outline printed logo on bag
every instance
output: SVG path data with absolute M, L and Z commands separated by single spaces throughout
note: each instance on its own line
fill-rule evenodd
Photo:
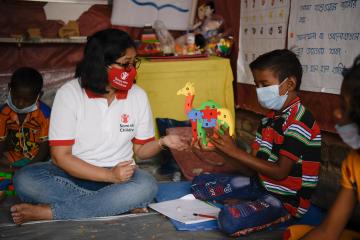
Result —
M 121 115 L 120 120 L 121 124 L 120 122 L 120 132 L 133 132 L 134 130 L 134 125 L 133 123 L 129 123 L 130 116 L 128 116 L 130 115 L 125 113 Z

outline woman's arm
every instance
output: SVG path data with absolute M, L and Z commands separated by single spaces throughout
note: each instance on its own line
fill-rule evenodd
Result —
M 342 187 L 334 203 L 330 209 L 324 221 L 319 226 L 312 230 L 301 239 L 307 240 L 318 239 L 325 239 L 329 240 L 336 239 L 340 239 L 341 234 L 343 231 L 347 223 L 353 212 L 353 210 L 356 204 L 356 197 L 355 192 L 351 189 L 349 189 Z
M 140 159 L 145 159 L 153 157 L 166 147 L 172 148 L 176 149 L 180 151 L 185 150 L 189 148 L 189 143 L 188 143 L 186 138 L 176 135 L 168 135 L 155 141 L 152 141 L 142 145 L 138 144 L 134 144 L 134 152 L 136 156 Z
M 53 163 L 59 167 L 72 176 L 82 179 L 93 181 L 104 182 L 110 182 L 115 183 L 127 181 L 132 176 L 136 166 L 132 165 L 132 161 L 121 162 L 117 165 L 111 169 L 100 167 L 95 166 L 88 163 L 80 159 L 72 154 L 72 146 L 51 146 L 51 154 Z

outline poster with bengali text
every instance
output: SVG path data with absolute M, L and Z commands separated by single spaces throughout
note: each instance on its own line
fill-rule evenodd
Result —
M 285 48 L 290 5 L 290 0 L 241 0 L 240 20 L 239 41 L 239 52 L 237 64 L 237 81 L 243 83 L 254 84 L 252 75 L 248 65 L 260 55 L 272 50 Z
M 306 91 L 321 92 L 339 94 L 342 80 L 342 71 L 344 67 L 350 67 L 354 59 L 360 52 L 360 1 L 354 0 L 293 0 L 291 3 L 288 37 L 288 47 L 293 49 L 299 57 L 303 68 L 303 75 L 301 89 Z

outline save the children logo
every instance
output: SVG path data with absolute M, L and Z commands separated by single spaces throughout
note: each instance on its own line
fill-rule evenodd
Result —
M 129 123 L 130 116 L 128 116 L 130 115 L 125 113 L 120 116 L 120 132 L 133 132 L 134 130 L 134 123 Z
M 122 72 L 120 78 L 121 76 L 121 80 L 126 80 L 128 78 L 129 74 L 128 72 Z
M 128 123 L 129 117 L 129 115 L 127 114 L 122 114 L 121 117 L 121 122 L 125 124 Z

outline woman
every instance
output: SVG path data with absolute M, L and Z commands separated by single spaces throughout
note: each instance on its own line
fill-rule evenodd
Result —
M 134 154 L 140 159 L 150 158 L 160 152 L 164 146 L 181 150 L 186 148 L 186 142 L 178 136 L 169 135 L 157 141 L 154 138 L 154 130 L 150 106 L 145 92 L 139 87 L 133 84 L 139 62 L 136 58 L 135 44 L 128 34 L 120 30 L 108 29 L 96 33 L 88 38 L 83 59 L 77 67 L 75 75 L 77 78 L 67 83 L 58 90 L 53 105 L 49 133 L 52 161 L 32 165 L 21 170 L 14 176 L 14 186 L 21 200 L 26 203 L 18 204 L 11 207 L 12 216 L 15 223 L 20 224 L 33 220 L 68 219 L 114 215 L 130 211 L 146 211 L 147 204 L 153 200 L 157 190 L 157 184 L 153 177 L 145 171 L 138 169 L 133 159 Z

